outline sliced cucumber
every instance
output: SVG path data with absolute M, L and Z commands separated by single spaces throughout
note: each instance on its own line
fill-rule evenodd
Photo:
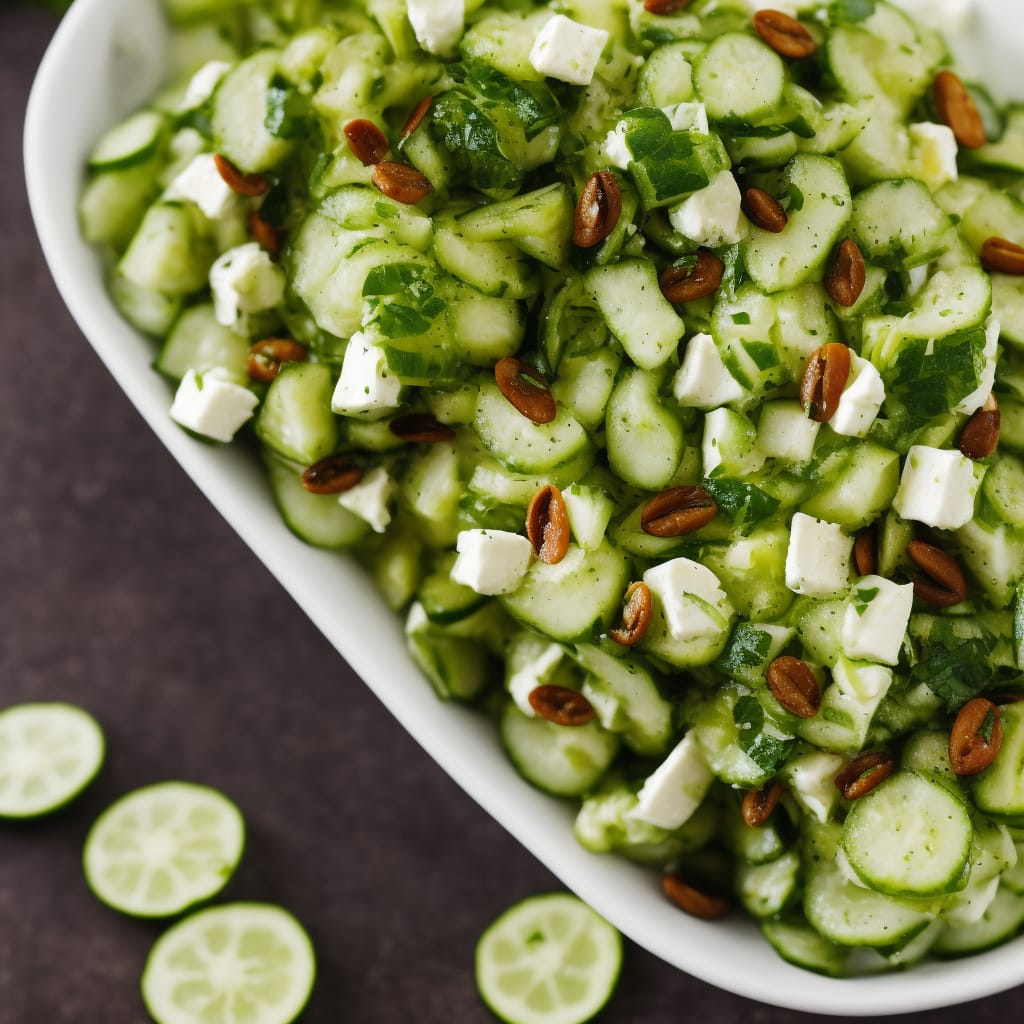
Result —
M 24 819 L 46 815 L 62 808 L 80 794 L 96 777 L 104 761 L 105 741 L 102 731 L 93 717 L 78 707 L 61 703 L 26 703 L 0 710 L 0 818 Z
M 263 443 L 285 458 L 307 467 L 335 451 L 338 439 L 338 420 L 331 410 L 331 397 L 335 381 L 330 367 L 322 363 L 295 363 L 286 365 L 270 385 L 256 423 L 256 431 Z
M 115 170 L 137 165 L 147 160 L 155 154 L 165 134 L 166 118 L 156 111 L 142 111 L 131 116 L 111 129 L 100 138 L 88 160 L 88 166 L 91 171 L 100 172 Z

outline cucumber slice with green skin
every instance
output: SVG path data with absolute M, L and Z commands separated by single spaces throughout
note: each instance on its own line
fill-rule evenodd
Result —
M 615 929 L 577 898 L 568 894 L 545 894 L 521 901 L 499 916 L 479 938 L 475 955 L 476 984 L 481 997 L 493 1013 L 508 1024 L 584 1024 L 608 1003 L 616 986 L 622 963 L 622 940 Z
M 290 913 L 272 904 L 234 903 L 203 910 L 174 925 L 159 938 L 150 952 L 140 984 L 145 1006 L 157 1024 L 192 1024 L 207 1020 L 244 1020 L 249 1024 L 292 1024 L 308 1002 L 316 975 L 316 959 L 312 942 L 303 927 Z
M 971 791 L 975 804 L 982 810 L 997 818 L 1016 824 L 1024 821 L 1024 703 L 1017 703 L 1002 707 L 1003 742 L 995 763 L 974 779 Z
M 202 373 L 217 368 L 228 371 L 229 379 L 238 384 L 249 384 L 247 365 L 250 346 L 249 341 L 217 322 L 213 306 L 205 303 L 187 308 L 176 321 L 168 334 L 155 363 L 157 370 L 174 381 L 180 381 L 190 369 Z
M 213 897 L 228 883 L 241 858 L 245 840 L 245 825 L 240 811 L 225 795 L 206 786 L 172 781 L 141 788 L 122 797 L 99 817 L 88 834 L 83 851 L 83 866 L 87 884 L 100 901 L 123 913 L 140 918 L 162 918 L 172 916 Z
M 105 758 L 105 741 L 103 733 L 93 717 L 78 707 L 61 703 L 29 703 L 13 706 L 0 712 L 0 818 L 24 819 L 42 816 L 61 809 L 81 793 L 98 774 Z
M 592 790 L 605 774 L 619 750 L 619 736 L 604 729 L 595 719 L 581 726 L 558 725 L 539 717 L 529 717 L 510 702 L 503 712 L 500 724 L 501 740 L 511 760 L 524 779 L 542 791 L 557 796 L 580 796 Z
M 961 888 L 974 832 L 966 805 L 944 786 L 928 777 L 909 771 L 901 771 L 854 803 L 844 825 L 843 848 L 855 872 L 871 888 L 886 895 L 920 897 L 944 894 Z
M 163 115 L 154 111 L 142 111 L 131 116 L 111 129 L 100 139 L 89 158 L 88 167 L 90 171 L 101 172 L 134 166 L 147 160 L 156 153 L 164 135 L 166 122 Z
M 933 945 L 931 950 L 938 958 L 949 959 L 978 953 L 1002 944 L 1016 936 L 1024 925 L 1024 895 L 1013 892 L 1009 887 L 1001 886 L 992 902 L 978 921 L 947 928 Z
M 833 943 L 823 937 L 812 927 L 801 920 L 784 920 L 767 920 L 762 923 L 762 933 L 782 959 L 797 966 L 831 977 L 843 976 L 850 950 Z
M 338 440 L 338 419 L 331 410 L 331 397 L 334 385 L 334 376 L 329 366 L 322 363 L 293 363 L 285 366 L 270 385 L 256 423 L 256 431 L 263 443 L 285 458 L 308 466 L 329 455 L 335 450 Z
M 719 121 L 744 123 L 756 121 L 780 106 L 786 78 L 785 65 L 779 56 L 759 39 L 747 34 L 728 33 L 715 39 L 697 61 L 693 81 L 696 92 L 705 104 L 709 118 Z

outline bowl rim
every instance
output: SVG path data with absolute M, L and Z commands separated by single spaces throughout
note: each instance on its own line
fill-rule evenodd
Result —
M 531 788 L 514 772 L 484 715 L 437 699 L 406 654 L 401 624 L 376 595 L 367 600 L 367 577 L 349 560 L 306 546 L 289 532 L 277 514 L 255 461 L 246 453 L 196 442 L 169 420 L 170 390 L 151 366 L 151 344 L 121 319 L 105 291 L 100 258 L 80 238 L 76 207 L 84 157 L 96 133 L 146 97 L 138 81 L 133 89 L 116 87 L 108 58 L 125 43 L 116 34 L 127 27 L 137 30 L 128 43 L 142 49 L 141 74 L 155 86 L 161 69 L 160 34 L 166 31 L 157 0 L 77 0 L 58 29 L 42 61 L 30 96 L 25 120 L 24 159 L 29 204 L 46 261 L 62 297 L 78 326 L 136 409 L 186 473 L 400 723 L 453 780 L 562 881 L 637 944 L 692 976 L 732 993 L 772 1005 L 826 1015 L 870 1016 L 935 1009 L 997 993 L 1024 982 L 1024 937 L 965 960 L 917 965 L 911 971 L 834 980 L 782 962 L 750 921 L 702 922 L 681 914 L 663 900 L 655 873 L 621 859 L 593 854 L 580 847 L 572 833 L 572 812 L 565 804 Z M 1014 0 L 987 0 L 993 14 L 1012 22 Z M 1017 55 L 1024 54 L 1024 32 L 1012 44 Z M 369 634 L 380 638 L 373 646 L 361 642 Z

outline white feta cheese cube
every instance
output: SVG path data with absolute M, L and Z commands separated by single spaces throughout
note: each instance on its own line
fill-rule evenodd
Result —
M 285 286 L 285 275 L 281 268 L 271 260 L 270 256 L 257 242 L 251 242 L 229 250 L 220 256 L 211 267 L 209 279 L 217 322 L 225 326 L 234 327 L 243 315 L 271 310 L 283 302 Z
M 548 683 L 564 658 L 564 652 L 561 646 L 555 643 L 548 643 L 539 637 L 530 639 L 537 645 L 537 653 L 532 659 L 512 673 L 507 680 L 507 690 L 520 711 L 529 717 L 536 717 L 536 713 L 529 701 L 529 695 L 538 687 Z
M 971 415 L 982 407 L 990 394 L 994 385 L 996 369 L 996 356 L 1001 327 L 999 321 L 990 317 L 985 326 L 986 340 L 984 350 L 985 365 L 981 375 L 978 387 L 959 402 L 954 411 L 967 415 Z
M 536 38 L 529 56 L 530 64 L 541 74 L 575 85 L 590 85 L 602 53 L 609 39 L 609 33 L 605 30 L 583 25 L 557 13 L 544 24 Z
M 854 539 L 845 534 L 840 526 L 797 512 L 792 519 L 786 562 L 786 586 L 795 593 L 819 597 L 835 596 L 845 591 L 849 584 L 850 564 Z
M 948 38 L 955 38 L 966 30 L 975 6 L 975 0 L 900 0 L 899 6 L 926 25 L 941 32 Z M 749 4 L 756 0 L 747 0 Z
M 945 184 L 959 180 L 957 163 L 958 145 L 952 129 L 945 125 L 931 122 L 911 123 L 908 128 L 912 149 L 912 159 L 916 166 L 917 175 L 934 193 Z
M 193 158 L 187 165 L 171 182 L 163 196 L 170 200 L 183 200 L 193 203 L 209 220 L 219 220 L 232 210 L 238 201 L 238 197 L 221 176 L 216 166 L 213 154 L 203 153 Z
M 664 829 L 678 829 L 691 817 L 703 801 L 711 787 L 714 777 L 704 759 L 694 735 L 691 731 L 686 734 L 664 761 L 647 779 L 638 794 L 636 807 L 629 813 L 632 817 Z
M 384 468 L 379 466 L 366 473 L 357 485 L 339 495 L 337 503 L 368 523 L 376 533 L 384 533 L 392 518 L 388 503 L 396 490 L 393 480 Z
M 223 443 L 230 442 L 240 427 L 252 417 L 259 400 L 252 391 L 221 376 L 216 369 L 201 373 L 189 368 L 182 379 L 176 392 L 170 411 L 171 418 L 180 425 L 198 434 Z
M 602 148 L 605 157 L 608 163 L 623 170 L 627 170 L 632 162 L 632 155 L 626 143 L 626 134 L 628 126 L 626 121 L 620 121 L 613 130 L 606 135 Z
M 527 572 L 533 555 L 533 547 L 527 538 L 507 531 L 475 529 L 460 532 L 457 539 L 458 556 L 450 574 L 451 579 L 485 595 L 497 595 L 511 592 L 519 586 Z
M 713 247 L 740 242 L 746 234 L 746 222 L 741 209 L 741 194 L 735 179 L 730 171 L 723 170 L 704 188 L 692 194 L 669 211 L 669 218 L 673 227 L 683 235 L 701 245 Z
M 700 102 L 681 102 L 672 106 L 661 108 L 668 118 L 674 131 L 691 131 L 702 134 L 709 134 L 709 122 L 705 105 Z
M 747 393 L 725 366 L 714 340 L 710 334 L 702 333 L 696 335 L 687 343 L 682 363 L 673 380 L 673 393 L 680 405 L 702 409 L 712 409 L 743 399 Z
M 913 601 L 913 584 L 897 584 L 880 576 L 871 575 L 857 580 L 846 606 L 842 626 L 842 643 L 846 657 L 891 665 L 897 663 L 911 612 Z
M 570 529 L 575 540 L 584 550 L 593 550 L 600 546 L 604 539 L 615 505 L 602 490 L 574 483 L 562 492 L 568 517 Z
M 408 0 L 408 16 L 418 43 L 428 53 L 441 56 L 452 56 L 464 32 L 465 24 L 465 0 Z
M 662 563 L 647 570 L 642 579 L 662 608 L 669 633 L 676 639 L 684 640 L 716 635 L 728 626 L 733 610 L 716 574 L 699 562 L 680 557 Z
M 206 63 L 195 72 L 189 82 L 179 108 L 180 112 L 189 112 L 201 106 L 210 98 L 223 77 L 230 70 L 232 65 L 224 61 L 214 60 Z
M 862 437 L 867 433 L 876 418 L 885 398 L 885 389 L 881 374 L 871 362 L 851 352 L 851 373 L 829 424 L 833 431 L 843 436 Z
M 362 332 L 358 332 L 351 337 L 346 349 L 341 373 L 332 397 L 332 411 L 344 415 L 363 415 L 369 418 L 378 418 L 399 405 L 402 384 L 388 369 L 384 352 Z
M 834 781 L 836 775 L 846 766 L 847 758 L 837 754 L 816 751 L 790 759 L 783 769 L 783 776 L 798 804 L 817 821 L 823 824 L 828 822 L 839 801 L 839 792 Z
M 757 443 L 760 450 L 766 457 L 777 458 L 796 463 L 806 462 L 811 459 L 821 424 L 809 418 L 796 400 L 779 400 L 765 403 L 762 409 L 758 427 Z
M 958 529 L 973 518 L 975 501 L 986 468 L 961 455 L 959 451 L 938 449 L 919 445 L 910 447 L 903 469 L 899 487 L 893 501 L 893 508 L 904 519 L 917 521 L 938 529 Z

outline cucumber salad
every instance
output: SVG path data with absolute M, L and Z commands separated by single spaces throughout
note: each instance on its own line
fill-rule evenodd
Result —
M 108 253 L 110 294 L 129 322 L 156 340 L 155 369 L 169 380 L 168 414 L 198 441 L 245 444 L 261 461 L 281 516 L 302 540 L 360 558 L 405 624 L 410 652 L 441 698 L 472 702 L 494 719 L 512 763 L 532 785 L 577 803 L 576 834 L 585 847 L 646 863 L 680 910 L 706 919 L 745 910 L 786 960 L 826 974 L 856 973 L 980 951 L 1012 938 L 1024 923 L 1024 106 L 1002 106 L 956 71 L 942 35 L 886 0 L 834 0 L 769 9 L 741 0 L 164 0 L 173 28 L 168 87 L 99 141 L 89 160 L 80 213 L 85 237 Z

